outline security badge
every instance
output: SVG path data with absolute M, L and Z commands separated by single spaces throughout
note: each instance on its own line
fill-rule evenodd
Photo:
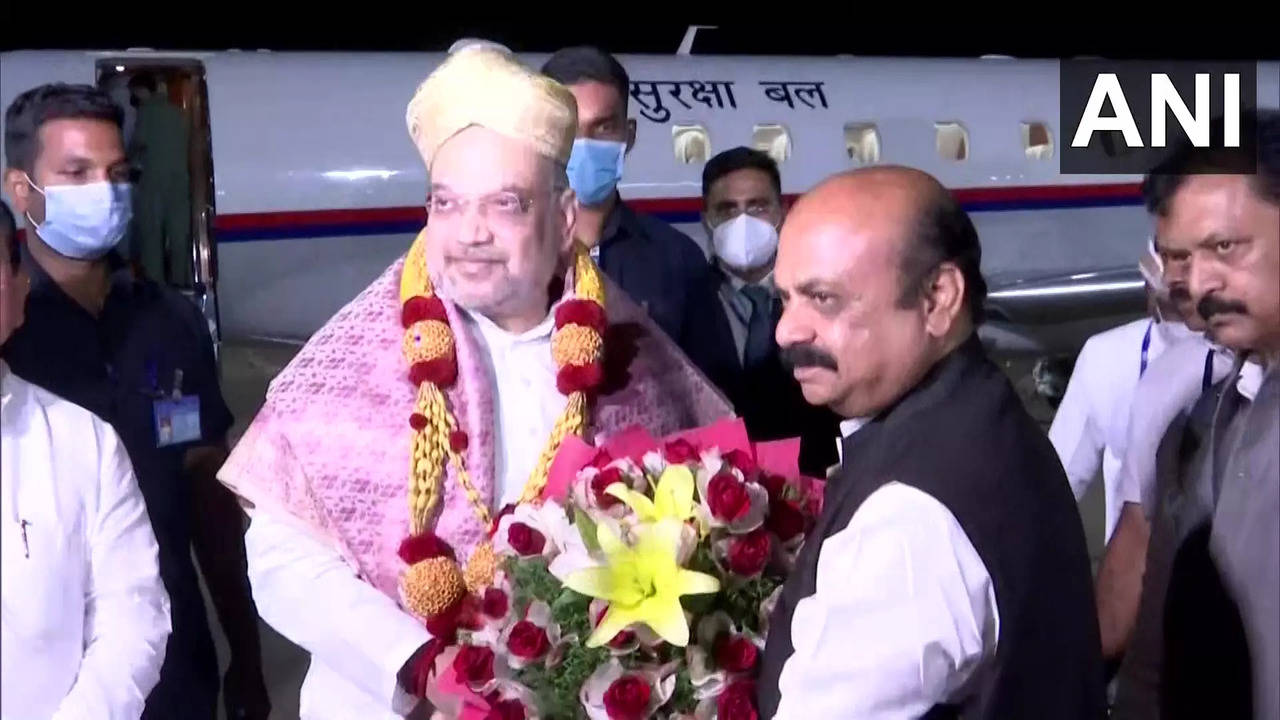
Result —
M 156 387 L 157 398 L 153 401 L 153 413 L 155 422 L 157 447 L 166 447 L 200 440 L 202 436 L 200 417 L 200 396 L 183 396 L 181 389 L 183 370 L 175 369 L 173 390 L 166 396 Z

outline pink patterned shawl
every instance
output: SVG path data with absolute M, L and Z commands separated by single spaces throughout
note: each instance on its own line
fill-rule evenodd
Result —
M 221 481 L 260 510 L 291 519 L 336 549 L 362 578 L 397 600 L 397 580 L 404 566 L 396 551 L 408 531 L 406 487 L 409 476 L 411 431 L 408 422 L 416 397 L 402 356 L 399 290 L 403 257 L 321 328 L 270 385 L 264 405 L 218 475 Z M 590 411 L 589 441 L 638 424 L 657 436 L 707 424 L 733 413 L 727 401 L 621 289 L 604 277 L 609 328 L 606 340 L 606 382 Z M 452 304 L 446 303 L 456 342 L 460 378 L 446 395 L 457 420 L 470 439 L 465 461 L 474 483 L 493 508 L 494 405 L 478 346 Z M 449 469 L 434 530 L 458 549 L 460 559 L 467 558 L 485 534 Z

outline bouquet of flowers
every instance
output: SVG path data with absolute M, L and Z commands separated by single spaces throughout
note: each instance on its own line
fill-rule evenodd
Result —
M 416 681 L 440 717 L 482 720 L 645 720 L 652 718 L 755 720 L 754 678 L 778 592 L 821 505 L 821 482 L 801 476 L 797 469 L 798 441 L 751 444 L 740 421 L 727 421 L 658 441 L 640 429 L 626 432 L 598 448 L 567 438 L 551 469 L 541 502 L 503 508 L 490 529 L 498 570 L 488 587 L 476 587 L 426 622 L 434 638 L 416 665 Z M 416 539 L 415 558 L 454 555 L 448 545 L 429 535 Z

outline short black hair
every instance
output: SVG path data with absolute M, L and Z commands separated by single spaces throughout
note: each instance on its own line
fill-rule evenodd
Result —
M 951 261 L 959 268 L 965 283 L 965 302 L 974 325 L 981 324 L 985 318 L 984 306 L 988 289 L 981 271 L 981 246 L 978 234 L 968 214 L 950 192 L 941 190 L 928 200 L 918 214 L 914 228 L 904 247 L 900 267 L 902 283 L 898 305 L 902 308 L 912 307 L 919 299 L 920 294 L 940 264 Z
M 20 252 L 16 234 L 17 230 L 15 219 L 4 200 L 0 200 L 0 237 L 4 238 L 7 259 L 11 269 L 18 267 L 20 260 Z
M 762 171 L 770 178 L 772 185 L 780 200 L 782 193 L 780 175 L 777 164 L 772 157 L 761 151 L 743 146 L 739 146 L 722 152 L 713 157 L 705 164 L 702 175 L 702 196 L 704 200 L 708 197 L 711 186 L 718 180 L 731 173 L 745 169 L 754 169 Z
M 19 95 L 8 107 L 5 114 L 4 147 L 8 166 L 31 173 L 38 151 L 39 129 L 47 122 L 60 119 L 86 119 L 110 122 L 121 128 L 123 124 L 123 110 L 103 91 L 91 85 L 56 83 L 33 88 Z
M 630 84 L 629 75 L 623 66 L 610 54 L 594 46 L 577 46 L 562 49 L 554 53 L 542 66 L 541 73 L 566 86 L 588 81 L 592 81 L 612 85 L 617 91 L 622 101 L 624 116 L 629 102 Z
M 1242 142 L 1238 148 L 1201 148 L 1193 146 L 1188 139 L 1175 147 L 1146 175 L 1142 184 L 1142 192 L 1144 203 L 1149 213 L 1159 216 L 1167 214 L 1173 196 L 1189 176 L 1225 172 L 1229 169 L 1249 166 L 1256 159 L 1256 172 L 1252 186 L 1259 198 L 1274 205 L 1280 205 L 1280 109 L 1261 109 L 1255 112 L 1241 112 L 1240 138 L 1256 138 L 1256 158 L 1246 156 L 1251 149 L 1248 142 Z M 1217 138 L 1223 137 L 1223 118 L 1214 117 L 1210 124 L 1210 137 Z

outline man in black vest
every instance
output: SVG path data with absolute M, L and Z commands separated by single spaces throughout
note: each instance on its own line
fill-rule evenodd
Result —
M 1104 717 L 1103 673 L 1088 556 L 1080 516 L 1054 451 L 999 369 L 987 358 L 975 332 L 985 295 L 977 234 L 966 214 L 935 179 L 916 170 L 883 167 L 836 175 L 799 200 L 783 227 L 775 276 L 785 307 L 775 335 L 809 403 L 826 405 L 843 417 L 842 467 L 827 487 L 823 511 L 772 614 L 758 689 L 761 718 L 855 718 L 1075 719 Z

